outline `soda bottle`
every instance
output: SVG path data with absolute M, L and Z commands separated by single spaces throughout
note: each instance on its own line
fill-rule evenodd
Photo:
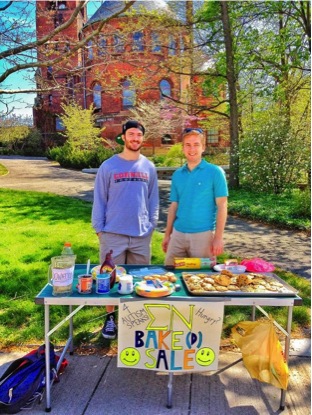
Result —
M 112 258 L 112 254 L 113 252 L 111 249 L 106 255 L 105 259 L 102 265 L 101 264 L 100 272 L 101 274 L 106 272 L 110 273 L 110 288 L 114 288 L 113 287 L 116 281 L 116 268 Z

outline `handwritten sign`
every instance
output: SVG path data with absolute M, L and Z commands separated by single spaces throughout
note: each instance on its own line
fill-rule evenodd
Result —
M 145 300 L 140 301 L 122 301 L 119 308 L 118 345 L 118 367 L 131 367 L 141 369 L 168 371 L 200 371 L 217 370 L 224 309 L 224 302 L 204 302 L 196 301 L 192 302 L 180 301 Z

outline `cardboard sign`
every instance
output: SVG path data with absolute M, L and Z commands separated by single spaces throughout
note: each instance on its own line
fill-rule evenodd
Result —
M 161 371 L 178 371 L 183 372 L 217 370 L 224 311 L 224 302 L 179 301 L 169 300 L 164 301 L 163 300 L 122 301 L 119 308 L 118 337 L 118 367 L 128 367 Z

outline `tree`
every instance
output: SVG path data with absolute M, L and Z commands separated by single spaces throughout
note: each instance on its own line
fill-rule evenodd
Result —
M 261 191 L 272 192 L 276 194 L 282 193 L 285 189 L 294 187 L 303 180 L 302 173 L 310 168 L 310 147 L 306 140 L 301 140 L 298 136 L 298 132 L 293 128 L 289 128 L 289 121 L 286 115 L 282 115 L 277 105 L 268 111 L 257 114 L 257 119 L 247 128 L 243 139 L 240 145 L 240 152 L 241 164 L 240 168 L 241 180 L 244 184 L 249 186 L 255 191 Z
M 146 129 L 146 137 L 152 142 L 153 148 L 153 155 L 155 152 L 155 141 L 163 138 L 165 134 L 169 135 L 178 129 L 181 124 L 181 118 L 180 111 L 176 108 L 165 102 L 165 99 L 160 101 L 155 101 L 149 102 L 139 101 L 136 107 L 130 109 L 131 116 L 129 117 L 136 119 L 144 125 Z
M 105 130 L 94 127 L 95 121 L 95 117 L 93 111 L 94 109 L 92 105 L 89 109 L 82 109 L 79 105 L 74 102 L 68 105 L 63 104 L 62 108 L 64 112 L 60 116 L 66 132 L 62 134 L 67 138 L 68 144 L 72 150 L 78 149 L 81 150 L 95 150 L 103 141 L 100 135 L 100 133 Z
M 47 53 L 45 61 L 37 60 L 37 52 L 38 48 L 51 42 L 66 29 L 71 26 L 87 3 L 87 1 L 79 1 L 78 5 L 73 11 L 69 19 L 39 39 L 36 40 L 34 26 L 34 12 L 35 2 L 25 1 L 19 2 L 9 1 L 7 2 L 1 2 L 0 13 L 1 13 L 0 28 L 0 37 L 1 41 L 0 54 L 0 59 L 1 63 L 0 70 L 0 102 L 7 108 L 6 112 L 9 113 L 8 104 L 10 103 L 12 94 L 21 93 L 25 94 L 30 93 L 39 93 L 58 88 L 57 80 L 47 88 L 47 85 L 43 85 L 43 88 L 32 87 L 22 88 L 11 87 L 15 83 L 10 84 L 10 80 L 13 74 L 22 71 L 28 81 L 33 81 L 35 72 L 38 68 L 47 67 L 55 65 L 63 65 L 69 57 L 81 49 L 95 36 L 101 31 L 106 22 L 104 19 L 98 26 L 96 30 L 91 31 L 89 35 L 72 44 L 69 50 L 65 53 L 60 53 L 51 60 Z M 127 1 L 122 9 L 115 15 L 118 15 L 128 10 L 135 1 Z
M 221 18 L 224 36 L 226 64 L 226 76 L 228 84 L 230 112 L 230 140 L 231 144 L 230 161 L 229 186 L 233 188 L 239 187 L 239 155 L 238 151 L 239 141 L 239 116 L 237 94 L 237 76 L 235 68 L 232 31 L 229 13 L 228 2 L 223 0 L 220 4 L 221 10 Z
M 207 3 L 199 15 L 199 27 L 201 31 L 204 46 L 212 58 L 214 64 L 207 69 L 205 85 L 208 91 L 216 93 L 226 78 L 228 91 L 229 113 L 225 111 L 224 116 L 230 116 L 231 136 L 230 187 L 239 185 L 237 181 L 239 170 L 238 148 L 239 142 L 244 136 L 243 126 L 247 121 L 243 116 L 253 118 L 258 111 L 263 111 L 278 103 L 281 117 L 286 114 L 290 126 L 293 109 L 297 94 L 307 86 L 309 66 L 310 14 L 307 2 L 270 1 L 266 2 L 237 2 L 217 1 Z M 224 33 L 223 39 L 219 33 Z

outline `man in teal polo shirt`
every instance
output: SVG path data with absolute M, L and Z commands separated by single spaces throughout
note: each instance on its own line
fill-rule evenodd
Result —
M 202 154 L 205 149 L 205 140 L 202 129 L 185 129 L 182 139 L 183 150 L 187 163 L 173 174 L 172 178 L 170 198 L 171 203 L 168 211 L 167 224 L 164 239 L 162 243 L 162 249 L 166 252 L 165 265 L 174 265 L 174 257 L 183 257 L 211 258 L 221 254 L 224 246 L 223 235 L 227 217 L 227 205 L 228 189 L 224 171 L 218 166 L 209 163 L 202 158 Z

